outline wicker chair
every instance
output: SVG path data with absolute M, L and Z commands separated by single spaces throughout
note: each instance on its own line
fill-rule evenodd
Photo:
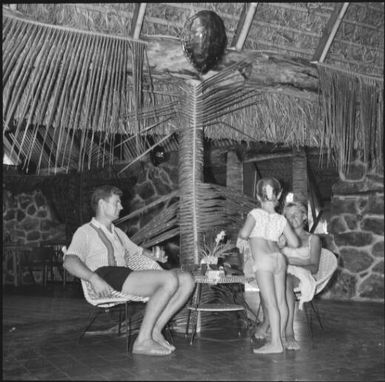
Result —
M 119 309 L 119 318 L 118 335 L 121 331 L 122 313 L 122 309 L 124 306 L 124 321 L 126 325 L 127 349 L 129 352 L 131 349 L 131 331 L 132 327 L 131 322 L 131 317 L 128 313 L 129 304 L 139 302 L 147 302 L 150 298 L 124 294 L 115 290 L 107 297 L 98 297 L 95 293 L 90 283 L 84 280 L 81 280 L 82 287 L 84 296 L 87 302 L 95 308 L 90 314 L 89 320 L 85 328 L 80 335 L 79 340 L 80 341 L 91 326 L 100 313 L 110 313 L 114 308 Z M 125 259 L 127 266 L 134 270 L 160 270 L 162 269 L 158 263 L 144 256 L 135 255 Z M 63 246 L 62 250 L 64 254 L 67 252 L 67 248 Z
M 334 253 L 327 249 L 322 248 L 320 258 L 319 267 L 317 272 L 314 276 L 316 283 L 316 287 L 314 295 L 319 294 L 326 287 L 338 266 L 338 262 L 337 258 Z M 314 298 L 309 302 L 315 314 L 322 330 L 323 328 L 319 311 L 315 303 L 314 302 Z M 306 317 L 311 329 L 311 316 L 307 309 L 307 305 L 305 302 L 304 306 Z M 300 297 L 300 292 L 298 287 L 294 289 L 297 299 Z

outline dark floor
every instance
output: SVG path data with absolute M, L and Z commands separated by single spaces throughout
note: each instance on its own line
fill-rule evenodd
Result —
M 252 344 L 245 333 L 237 337 L 235 320 L 218 317 L 218 325 L 201 333 L 191 346 L 181 334 L 174 334 L 176 352 L 166 357 L 135 356 L 127 353 L 125 339 L 114 334 L 87 336 L 78 344 L 78 336 L 88 316 L 90 306 L 82 299 L 79 287 L 67 286 L 64 291 L 62 286 L 50 284 L 45 290 L 40 287 L 3 288 L 3 380 L 199 380 L 328 381 L 384 381 L 384 304 L 349 302 L 317 301 L 325 327 L 322 331 L 317 322 L 313 322 L 311 334 L 303 312 L 298 312 L 295 323 L 295 330 L 302 349 L 296 352 L 290 351 L 276 355 L 254 355 L 251 346 L 259 346 L 263 343 Z

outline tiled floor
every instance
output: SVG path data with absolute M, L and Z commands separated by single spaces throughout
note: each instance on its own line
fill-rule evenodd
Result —
M 309 332 L 303 311 L 297 313 L 295 328 L 301 347 L 300 352 L 289 351 L 276 355 L 254 355 L 251 346 L 260 346 L 261 343 L 252 344 L 245 333 L 238 337 L 236 331 L 237 323 L 220 315 L 215 328 L 204 330 L 190 346 L 182 334 L 174 334 L 176 349 L 174 354 L 164 357 L 135 356 L 127 353 L 125 339 L 114 334 L 87 336 L 78 344 L 78 336 L 88 316 L 89 307 L 82 297 L 79 289 L 69 286 L 64 291 L 61 285 L 50 285 L 46 291 L 39 288 L 3 289 L 3 380 L 209 380 L 231 380 L 336 381 L 384 381 L 384 304 L 323 301 L 317 301 L 326 329 L 321 330 L 317 322 L 312 323 L 313 333 Z

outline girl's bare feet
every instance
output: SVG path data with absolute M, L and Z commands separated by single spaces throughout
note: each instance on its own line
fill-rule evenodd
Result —
M 272 343 L 268 343 L 257 349 L 253 349 L 253 353 L 258 354 L 267 354 L 278 353 L 282 353 L 284 349 L 281 343 L 274 344 Z
M 171 350 L 168 349 L 151 339 L 149 339 L 141 342 L 135 341 L 132 351 L 133 354 L 149 355 L 158 356 L 163 356 L 171 354 Z
M 286 349 L 291 350 L 298 350 L 300 349 L 300 345 L 298 343 L 295 339 L 294 336 L 289 336 L 291 337 L 287 337 L 284 345 Z
M 267 336 L 268 326 L 263 324 L 258 326 L 254 334 L 254 337 L 258 340 L 262 340 L 266 338 Z

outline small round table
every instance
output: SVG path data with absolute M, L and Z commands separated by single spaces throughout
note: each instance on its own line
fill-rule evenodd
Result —
M 220 277 L 212 278 L 207 275 L 194 275 L 194 280 L 197 285 L 193 294 L 190 305 L 186 308 L 189 310 L 188 315 L 185 336 L 187 339 L 189 331 L 191 314 L 193 314 L 192 318 L 193 324 L 193 330 L 190 337 L 190 344 L 192 344 L 196 333 L 198 320 L 198 315 L 203 311 L 207 312 L 211 311 L 220 312 L 236 312 L 250 310 L 244 298 L 239 305 L 235 302 L 235 298 L 233 295 L 234 302 L 233 304 L 217 303 L 201 303 L 201 292 L 202 284 L 209 284 L 213 285 L 218 284 L 226 284 L 239 283 L 244 284 L 252 280 L 252 278 L 248 278 L 242 275 L 228 275 Z

